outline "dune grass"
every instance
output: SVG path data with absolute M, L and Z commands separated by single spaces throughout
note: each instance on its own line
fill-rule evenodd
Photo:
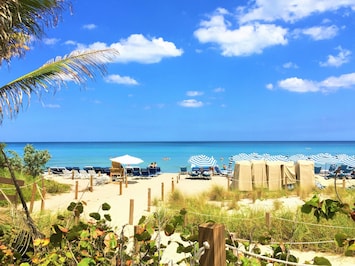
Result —
M 328 220 L 322 219 L 318 224 L 315 217 L 311 214 L 305 214 L 301 212 L 300 207 L 295 210 L 291 210 L 285 207 L 278 198 L 302 196 L 303 200 L 309 200 L 314 194 L 318 194 L 325 198 L 329 198 L 337 200 L 337 194 L 343 203 L 347 203 L 352 207 L 355 201 L 355 191 L 338 188 L 338 193 L 335 193 L 334 187 L 329 187 L 323 190 L 315 190 L 308 194 L 303 193 L 296 188 L 292 190 L 269 191 L 265 190 L 258 190 L 250 192 L 231 191 L 219 186 L 214 186 L 209 190 L 193 197 L 185 197 L 182 192 L 176 190 L 169 196 L 168 201 L 165 205 L 169 210 L 174 211 L 184 208 L 187 210 L 187 218 L 188 223 L 198 225 L 207 221 L 213 221 L 217 223 L 224 223 L 227 233 L 232 233 L 239 239 L 255 242 L 262 242 L 267 238 L 273 243 L 286 243 L 296 249 L 305 250 L 310 250 L 321 252 L 343 253 L 344 249 L 336 247 L 335 242 L 333 242 L 335 234 L 339 233 L 343 233 L 350 236 L 355 235 L 355 230 L 354 221 L 345 214 L 337 213 L 333 219 Z M 274 199 L 271 212 L 269 211 L 271 217 L 269 225 L 266 221 L 266 210 L 257 210 L 243 206 L 239 202 L 243 199 L 248 199 L 252 202 L 259 200 Z

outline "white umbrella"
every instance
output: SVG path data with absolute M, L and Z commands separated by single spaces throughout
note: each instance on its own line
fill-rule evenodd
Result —
M 191 156 L 188 161 L 191 165 L 198 167 L 212 167 L 217 165 L 217 161 L 212 157 L 209 157 L 205 155 L 193 155 L 195 156 Z
M 126 154 L 126 155 L 115 157 L 110 159 L 111 161 L 116 162 L 127 165 L 135 164 L 139 164 L 143 162 L 145 162 L 140 158 L 136 157 Z

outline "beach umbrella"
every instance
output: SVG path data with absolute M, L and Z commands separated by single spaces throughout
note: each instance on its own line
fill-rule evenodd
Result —
M 135 157 L 127 154 L 125 155 L 116 157 L 109 159 L 113 162 L 122 163 L 120 164 L 130 165 L 139 164 L 143 162 L 144 162 L 141 158 Z
M 212 167 L 217 165 L 217 161 L 212 157 L 211 157 L 204 155 L 194 155 L 190 157 L 188 161 L 191 165 L 198 167 Z

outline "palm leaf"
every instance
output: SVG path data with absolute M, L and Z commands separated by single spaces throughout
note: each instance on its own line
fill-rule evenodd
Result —
M 47 92 L 51 89 L 55 91 L 68 82 L 72 81 L 78 84 L 84 84 L 89 79 L 94 79 L 97 72 L 102 75 L 106 75 L 106 64 L 110 62 L 118 55 L 118 51 L 114 49 L 105 49 L 103 50 L 98 50 L 76 51 L 64 57 L 58 57 L 48 62 L 41 67 L 11 82 L 0 88 L 0 123 L 1 123 L 5 114 L 11 118 L 18 113 L 23 104 L 24 96 L 27 96 L 29 104 L 32 93 L 38 95 L 43 91 Z

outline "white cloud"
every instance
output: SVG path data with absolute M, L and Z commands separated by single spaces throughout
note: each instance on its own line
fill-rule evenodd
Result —
M 287 29 L 271 24 L 263 24 L 257 23 L 242 25 L 238 28 L 234 29 L 231 28 L 231 23 L 225 19 L 226 11 L 219 9 L 216 14 L 211 17 L 209 21 L 202 21 L 200 24 L 200 28 L 194 32 L 195 37 L 202 43 L 213 43 L 218 45 L 222 51 L 222 55 L 227 56 L 244 56 L 257 53 L 262 53 L 263 49 L 271 46 L 287 44 L 287 40 L 285 37 L 287 33 Z
M 203 102 L 195 100 L 196 99 L 186 99 L 188 100 L 184 100 L 178 103 L 180 106 L 185 107 L 194 108 L 198 108 L 203 106 Z
M 130 85 L 138 85 L 138 82 L 132 78 L 127 76 L 121 76 L 117 74 L 112 74 L 114 75 L 109 75 L 104 78 L 105 81 L 109 83 L 121 84 Z
M 67 41 L 63 44 L 70 45 L 77 45 L 77 42 L 72 40 L 69 40 Z
M 49 108 L 56 109 L 62 107 L 58 104 L 43 104 L 42 106 L 45 108 Z
M 294 92 L 314 92 L 319 91 L 319 89 L 315 83 L 314 85 L 314 82 L 308 80 L 304 80 L 296 77 L 291 77 L 293 78 L 288 78 L 284 80 L 278 82 L 278 86 L 283 89 Z
M 218 87 L 213 90 L 215 93 L 220 93 L 225 92 L 225 89 L 220 87 Z
M 284 0 L 251 0 L 244 6 L 237 7 L 234 13 L 222 8 L 216 9 L 214 13 L 210 15 L 208 19 L 201 21 L 199 27 L 194 33 L 195 37 L 202 43 L 208 43 L 214 45 L 221 50 L 222 55 L 227 56 L 245 56 L 262 53 L 266 48 L 278 45 L 288 45 L 289 28 L 292 28 L 292 23 L 311 16 L 328 12 L 334 12 L 343 9 L 345 13 L 350 9 L 355 10 L 355 0 L 303 0 L 299 1 L 293 0 L 288 1 Z M 321 40 L 330 39 L 337 35 L 339 31 L 338 27 L 334 25 L 328 26 L 317 26 L 304 29 L 298 29 L 291 32 L 296 37 L 300 34 L 308 35 L 314 40 Z M 323 19 L 321 23 L 330 23 L 330 20 Z
M 194 97 L 203 95 L 204 93 L 200 91 L 187 91 L 186 94 L 187 96 Z
M 296 64 L 292 62 L 287 62 L 283 64 L 283 68 L 284 68 L 288 69 L 293 68 L 297 69 L 298 68 L 297 64 Z
M 281 20 L 288 22 L 294 22 L 301 19 L 309 16 L 315 13 L 323 13 L 329 11 L 334 11 L 338 10 L 342 8 L 350 8 L 355 11 L 355 2 L 352 0 L 340 0 L 336 1 L 332 0 L 304 0 L 300 1 L 292 0 L 287 1 L 283 0 L 255 0 L 257 1 L 252 1 L 253 5 L 247 8 L 239 8 L 239 16 L 238 16 L 240 23 L 246 23 L 252 21 L 256 21 L 260 20 L 272 22 L 272 21 Z
M 109 47 L 117 49 L 119 53 L 115 60 L 115 62 L 127 63 L 132 62 L 137 62 L 147 64 L 156 63 L 160 62 L 164 58 L 181 56 L 183 53 L 183 49 L 177 49 L 174 43 L 166 41 L 162 38 L 153 38 L 149 39 L 144 36 L 140 34 L 134 34 L 125 39 L 123 39 L 116 43 L 109 45 L 105 43 L 98 42 L 88 45 L 81 44 L 77 44 L 77 50 L 94 49 L 104 49 Z
M 300 30 L 300 31 L 302 34 L 310 36 L 313 40 L 317 40 L 317 41 L 321 40 L 330 39 L 336 36 L 338 32 L 338 27 L 334 25 L 326 27 L 324 26 L 313 27 L 305 29 Z
M 350 51 L 339 46 L 339 47 L 335 48 L 340 51 L 339 52 L 337 55 L 328 55 L 327 61 L 325 62 L 320 62 L 320 66 L 326 67 L 329 66 L 333 66 L 338 67 L 344 64 L 349 62 L 349 58 L 351 54 L 351 51 Z
M 92 30 L 98 27 L 96 26 L 98 25 L 92 24 L 85 24 L 84 26 L 83 24 L 83 29 Z
M 355 88 L 355 71 L 354 73 L 344 74 L 340 76 L 336 77 L 330 77 L 324 80 L 319 82 L 315 81 L 302 79 L 297 77 L 288 78 L 284 80 L 279 81 L 278 84 L 279 88 L 289 91 L 294 92 L 304 93 L 309 92 L 321 92 L 326 93 L 333 92 L 340 89 L 344 89 Z
M 266 85 L 266 88 L 269 90 L 273 90 L 274 87 L 273 84 L 270 83 Z
M 49 45 L 53 45 L 57 44 L 60 40 L 61 39 L 53 38 L 44 38 L 43 40 L 44 44 Z

